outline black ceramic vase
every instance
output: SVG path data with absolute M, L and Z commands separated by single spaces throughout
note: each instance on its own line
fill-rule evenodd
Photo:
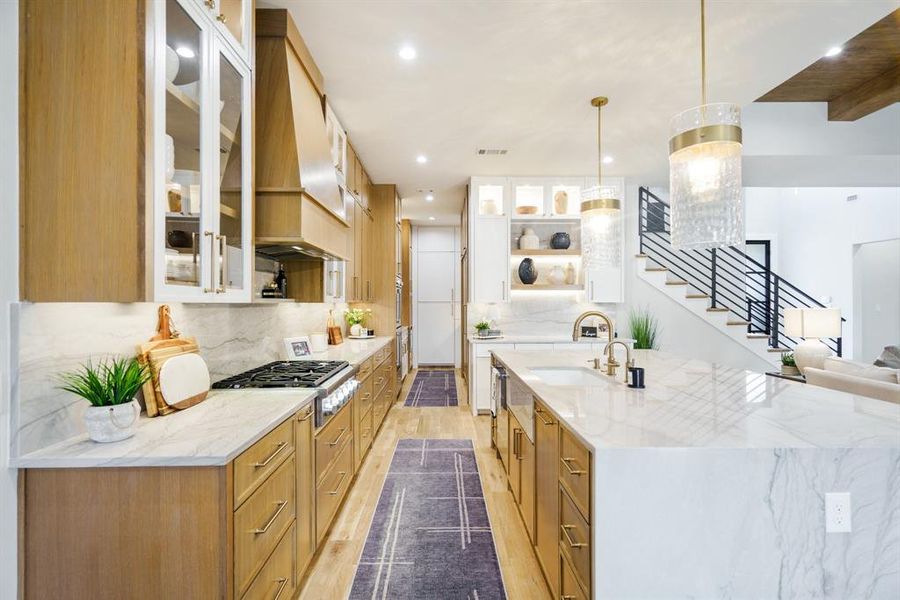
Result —
M 550 243 L 552 249 L 569 249 L 571 242 L 569 234 L 565 232 L 558 232 L 553 234 L 551 238 Z
M 537 278 L 537 270 L 532 258 L 524 258 L 521 262 L 518 268 L 518 275 L 523 284 L 533 284 Z

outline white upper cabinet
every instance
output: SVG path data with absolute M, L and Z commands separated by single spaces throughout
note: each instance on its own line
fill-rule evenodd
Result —
M 251 98 L 251 69 L 220 29 L 220 23 L 205 13 L 206 6 L 192 0 L 166 0 L 152 3 L 151 26 L 154 59 L 149 65 L 152 149 L 150 160 L 148 190 L 153 202 L 153 300 L 158 301 L 204 302 L 249 302 L 251 297 L 253 252 L 251 234 L 252 197 Z
M 469 301 L 477 303 L 509 302 L 510 279 L 509 261 L 510 251 L 510 230 L 509 213 L 511 205 L 510 186 L 507 178 L 487 177 L 475 177 L 470 180 L 469 190 L 470 198 L 469 205 L 470 217 L 468 221 L 469 229 Z
M 507 178 L 487 177 L 477 177 L 470 180 L 470 188 L 472 217 L 507 217 L 509 209 L 509 184 Z
M 326 103 L 325 117 L 326 125 L 326 135 L 330 144 L 332 160 L 334 165 L 338 183 L 342 188 L 346 188 L 347 166 L 347 137 L 346 133 L 330 106 Z

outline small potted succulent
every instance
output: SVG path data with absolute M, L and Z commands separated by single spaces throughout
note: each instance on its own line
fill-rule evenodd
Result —
M 474 326 L 477 332 L 477 335 L 482 337 L 487 336 L 490 329 L 490 323 L 486 319 L 482 319 L 476 322 Z
M 372 312 L 371 309 L 351 308 L 345 311 L 345 318 L 350 328 L 350 335 L 354 337 L 365 337 L 367 334 L 367 330 L 362 327 L 370 313 Z
M 90 439 L 99 442 L 113 442 L 129 438 L 133 435 L 141 409 L 136 397 L 137 392 L 150 377 L 149 369 L 132 357 L 105 359 L 95 366 L 89 361 L 76 370 L 64 373 L 60 377 L 60 389 L 70 392 L 87 400 L 91 406 L 86 409 L 83 417 Z
M 781 354 L 781 374 L 788 376 L 799 376 L 801 373 L 795 362 L 794 354 L 789 352 Z

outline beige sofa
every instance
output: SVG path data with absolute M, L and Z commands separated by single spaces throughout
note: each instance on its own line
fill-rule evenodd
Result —
M 808 384 L 874 398 L 900 404 L 900 370 L 883 367 L 878 367 L 839 358 L 832 357 L 825 360 L 824 369 L 818 369 L 809 367 L 805 369 L 805 376 Z

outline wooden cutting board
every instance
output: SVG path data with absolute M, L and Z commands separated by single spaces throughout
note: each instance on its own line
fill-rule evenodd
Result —
M 210 388 L 210 380 L 208 368 L 202 357 L 195 353 L 183 353 L 169 358 L 162 364 L 159 370 L 159 388 L 161 396 L 168 406 L 181 410 L 203 401 L 206 397 Z
M 194 338 L 172 338 L 161 340 L 146 342 L 137 347 L 138 359 L 142 364 L 146 364 L 150 371 L 151 377 L 144 385 L 143 389 L 146 409 L 148 416 L 167 415 L 178 409 L 167 404 L 159 389 L 159 370 L 168 359 L 179 355 L 199 352 L 199 348 Z

